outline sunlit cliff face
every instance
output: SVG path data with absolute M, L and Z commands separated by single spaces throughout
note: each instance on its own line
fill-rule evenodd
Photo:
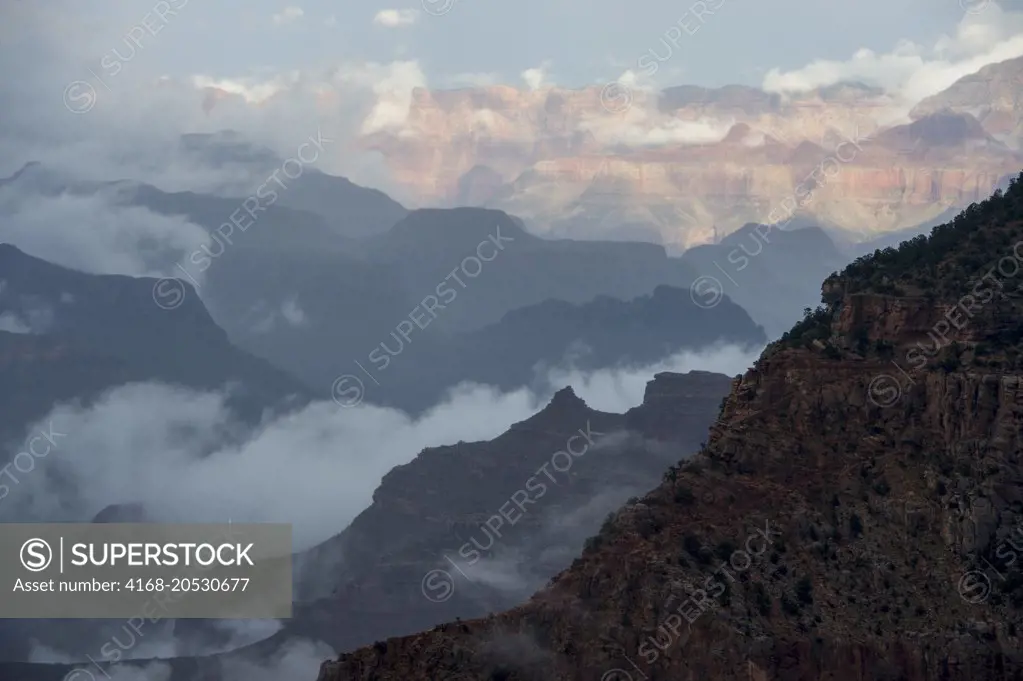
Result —
M 422 206 L 474 203 L 501 208 L 525 217 L 535 230 L 581 238 L 603 238 L 641 226 L 664 243 L 685 248 L 715 240 L 749 222 L 778 222 L 798 213 L 821 225 L 866 235 L 911 228 L 990 194 L 1021 158 L 978 125 L 971 129 L 924 121 L 915 128 L 898 128 L 911 122 L 908 103 L 866 87 L 826 88 L 790 98 L 750 88 L 681 88 L 661 93 L 617 84 L 576 90 L 549 88 L 522 90 L 501 86 L 445 91 L 414 90 L 405 121 L 362 135 L 361 146 L 379 152 L 396 181 Z

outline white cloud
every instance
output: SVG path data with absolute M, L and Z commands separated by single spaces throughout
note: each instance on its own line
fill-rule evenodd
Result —
M 31 329 L 12 313 L 6 312 L 0 315 L 0 331 L 18 334 L 27 334 L 31 333 Z
M 289 24 L 297 21 L 304 16 L 304 12 L 300 7 L 294 6 L 286 6 L 281 13 L 273 15 L 273 23 L 279 25 Z
M 228 94 L 242 97 L 247 104 L 261 104 L 295 84 L 299 74 L 293 73 L 288 73 L 275 76 L 268 79 L 263 79 L 251 77 L 235 78 L 214 78 L 200 74 L 192 76 L 191 82 L 194 87 L 200 89 L 212 88 Z
M 307 318 L 301 307 L 299 306 L 297 298 L 293 298 L 282 304 L 281 313 L 285 320 L 291 325 L 295 327 L 305 326 L 307 322 Z
M 753 350 L 730 345 L 722 345 L 695 351 L 686 351 L 675 354 L 653 365 L 637 369 L 614 369 L 587 373 L 575 369 L 557 368 L 548 373 L 548 380 L 554 385 L 571 385 L 576 393 L 593 409 L 615 413 L 622 413 L 635 406 L 642 403 L 647 383 L 657 373 L 663 372 L 684 373 L 695 370 L 714 372 L 732 376 L 742 373 L 756 361 L 761 354 L 762 348 Z
M 419 11 L 412 9 L 385 9 L 380 11 L 374 16 L 373 23 L 382 26 L 391 28 L 415 24 L 419 16 Z
M 395 410 L 366 405 L 341 410 L 334 402 L 316 402 L 293 414 L 267 419 L 255 429 L 240 424 L 229 410 L 224 393 L 203 393 L 151 383 L 118 387 L 90 405 L 60 405 L 27 432 L 48 427 L 62 434 L 59 449 L 45 459 L 45 471 L 26 476 L 0 507 L 4 521 L 88 521 L 109 504 L 143 503 L 147 516 L 155 522 L 286 522 L 293 524 L 296 549 L 305 549 L 338 533 L 371 502 L 374 490 L 388 471 L 411 460 L 426 447 L 491 439 L 537 412 L 550 399 L 524 388 L 506 394 L 487 386 L 463 384 L 452 389 L 443 401 L 416 419 Z M 571 382 L 577 394 L 594 408 L 621 413 L 641 402 L 646 383 L 658 370 L 718 369 L 733 375 L 749 366 L 756 354 L 725 347 L 679 355 L 651 367 L 606 370 L 592 374 L 564 371 L 549 374 L 557 389 Z M 12 448 L 2 460 L 19 450 Z
M 638 107 L 633 107 L 622 119 L 613 120 L 609 117 L 596 116 L 580 123 L 580 129 L 592 133 L 597 140 L 606 145 L 624 145 L 630 147 L 707 144 L 718 142 L 726 137 L 735 121 L 704 118 L 693 121 L 669 118 L 650 113 Z
M 977 71 L 986 65 L 1003 61 L 1023 55 L 1023 12 L 1005 10 L 993 2 L 981 13 L 964 15 L 953 36 L 945 35 L 929 48 L 904 40 L 887 53 L 878 53 L 869 49 L 859 49 L 846 61 L 818 60 L 791 72 L 773 68 L 764 76 L 763 87 L 768 91 L 784 93 L 798 93 L 844 81 L 861 81 L 879 86 L 900 98 L 907 107 L 950 86 L 958 79 Z
M 551 87 L 555 84 L 549 79 L 551 62 L 545 61 L 538 66 L 524 70 L 520 75 L 530 89 L 535 90 L 548 87 Z
M 238 657 L 232 656 L 225 658 L 223 672 L 225 681 L 277 681 L 281 679 L 313 679 L 318 676 L 323 662 L 336 658 L 337 653 L 330 647 L 320 642 L 312 642 L 304 640 L 292 640 L 280 650 L 276 652 L 271 660 L 249 660 L 244 656 Z
M 86 409 L 76 405 L 59 405 L 42 423 L 67 436 L 60 441 L 60 454 L 46 458 L 50 474 L 27 477 L 0 510 L 23 518 L 48 517 L 87 522 L 109 504 L 143 502 L 148 516 L 165 522 L 253 521 L 294 523 L 295 549 L 302 550 L 341 531 L 369 502 L 384 473 L 416 456 L 423 447 L 492 438 L 533 412 L 532 396 L 524 392 L 501 395 L 487 388 L 473 388 L 415 420 L 398 411 L 370 406 L 344 410 L 332 402 L 315 403 L 297 413 L 273 419 L 250 431 L 238 423 L 228 408 L 223 394 L 201 393 L 161 385 L 147 384 L 118 387 Z M 75 482 L 67 489 L 56 480 L 65 476 Z
M 418 87 L 426 87 L 426 78 L 417 61 L 406 61 L 387 64 L 370 63 L 362 65 L 362 68 L 336 71 L 336 82 L 342 85 L 355 85 L 371 89 L 375 100 L 372 108 L 362 122 L 361 134 L 370 134 L 383 131 L 401 132 L 405 130 L 414 89 Z
M 331 15 L 325 20 L 324 25 L 329 28 L 333 28 L 338 25 L 338 21 L 335 15 Z
M 64 70 L 74 73 L 73 64 L 36 59 L 55 71 L 43 71 L 39 83 L 19 81 L 0 84 L 0 103 L 8 114 L 0 131 L 0 176 L 10 175 L 31 160 L 84 179 L 109 180 L 129 178 L 154 185 L 166 191 L 194 191 L 236 196 L 247 196 L 264 180 L 242 164 L 232 163 L 216 167 L 204 166 L 180 153 L 179 135 L 234 130 L 247 138 L 269 147 L 283 158 L 294 155 L 297 147 L 320 129 L 325 137 L 335 140 L 316 161 L 316 168 L 383 191 L 402 202 L 412 197 L 394 179 L 379 153 L 361 147 L 360 135 L 381 130 L 401 131 L 405 125 L 414 88 L 428 85 L 419 64 L 414 61 L 378 62 L 344 61 L 323 69 L 308 70 L 223 72 L 156 79 L 141 69 L 123 69 L 107 90 L 96 85 L 96 105 L 85 115 L 73 115 L 53 99 L 51 82 L 62 82 Z M 1 42 L 0 53 L 15 54 Z M 30 37 L 48 35 L 38 28 Z
M 635 72 L 627 71 L 615 82 L 600 88 L 600 103 L 579 122 L 578 130 L 590 133 L 600 143 L 607 146 L 623 145 L 630 147 L 641 147 L 686 144 L 707 144 L 717 142 L 725 138 L 735 121 L 731 119 L 700 118 L 696 120 L 685 120 L 661 113 L 657 104 L 658 92 L 651 80 L 636 76 Z
M 53 310 L 46 301 L 34 296 L 22 296 L 5 305 L 9 310 L 0 316 L 0 331 L 23 334 L 45 334 L 52 330 L 54 319 L 54 314 Z
M 316 677 L 323 662 L 335 658 L 337 653 L 325 643 L 293 638 L 267 659 L 236 653 L 224 657 L 219 677 L 226 681 L 275 681 L 279 679 L 311 679 Z M 159 660 L 196 654 L 179 639 L 161 635 L 159 630 L 146 629 L 142 634 L 142 625 L 132 624 L 133 630 L 126 623 L 110 639 L 110 645 L 123 646 L 120 639 L 131 640 L 125 659 L 157 659 L 142 666 L 113 665 L 104 672 L 107 681 L 168 681 L 173 677 L 171 665 Z M 68 673 L 66 679 L 89 678 L 92 663 L 38 643 L 31 650 L 31 662 L 40 663 L 76 664 L 81 673 Z M 247 625 L 250 629 L 271 624 L 279 628 L 276 622 L 267 623 L 255 620 L 231 622 L 238 625 Z M 201 654 L 209 654 L 214 651 L 204 650 Z M 224 630 L 217 622 L 214 627 Z M 222 650 L 231 650 L 225 645 Z M 269 631 L 264 637 L 275 632 Z
M 160 215 L 139 207 L 119 205 L 114 195 L 108 192 L 87 196 L 66 195 L 46 196 L 27 191 L 21 182 L 0 189 L 0 217 L 3 221 L 2 238 L 31 255 L 71 268 L 93 273 L 141 276 L 168 276 L 171 270 L 160 263 L 173 262 L 209 242 L 206 230 L 182 217 Z

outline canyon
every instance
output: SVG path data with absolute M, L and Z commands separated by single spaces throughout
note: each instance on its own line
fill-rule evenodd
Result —
M 877 679 L 970 681 L 1019 678 L 1023 665 L 1020 635 L 1023 580 L 1005 547 L 1023 515 L 1019 456 L 1023 446 L 1023 284 L 1023 173 L 1002 192 L 902 247 L 864 256 L 824 282 L 821 305 L 765 351 L 752 368 L 735 381 L 702 452 L 667 469 L 660 486 L 620 508 L 570 566 L 522 606 L 480 619 L 445 624 L 423 633 L 379 642 L 323 664 L 319 681 L 458 678 L 583 680 L 697 678 L 863 681 Z
M 985 198 L 1021 166 L 1018 85 L 1023 69 L 1023 58 L 992 65 L 912 107 L 881 90 L 856 83 L 843 83 L 788 97 L 741 85 L 712 89 L 686 85 L 653 92 L 618 83 L 572 90 L 556 88 L 521 90 L 503 85 L 444 91 L 415 88 L 404 123 L 363 136 L 361 147 L 381 153 L 394 178 L 422 204 L 487 206 L 519 216 L 537 233 L 571 238 L 649 240 L 678 250 L 713 242 L 749 223 L 774 223 L 795 219 L 864 240 L 886 233 L 933 224 L 943 216 Z

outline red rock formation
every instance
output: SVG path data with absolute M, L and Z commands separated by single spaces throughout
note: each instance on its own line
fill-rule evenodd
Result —
M 898 135 L 881 136 L 878 126 L 895 103 L 876 90 L 857 86 L 831 87 L 789 100 L 750 88 L 672 88 L 657 96 L 627 88 L 523 91 L 504 86 L 446 91 L 415 90 L 405 126 L 398 132 L 378 132 L 362 140 L 366 147 L 382 152 L 397 180 L 424 202 L 441 204 L 481 197 L 458 192 L 463 176 L 482 165 L 506 182 L 505 189 L 484 192 L 487 205 L 527 217 L 537 228 L 559 232 L 564 222 L 586 220 L 597 239 L 602 230 L 637 221 L 654 227 L 667 245 L 690 246 L 707 241 L 715 224 L 723 234 L 750 222 L 768 222 L 820 163 L 831 163 L 831 177 L 800 211 L 820 224 L 870 235 L 912 227 L 987 196 L 1006 175 L 1017 170 L 1022 157 L 997 144 L 927 144 L 918 150 Z M 1017 127 L 1021 59 L 983 69 L 976 77 L 995 85 L 980 88 L 961 83 L 916 107 L 916 119 L 942 111 L 948 98 L 965 114 L 982 105 L 985 130 L 1003 138 Z M 838 164 L 831 158 L 843 138 L 854 138 L 864 147 L 859 152 L 846 145 Z M 799 151 L 803 141 L 819 146 L 817 155 Z M 998 97 L 987 97 L 996 86 Z

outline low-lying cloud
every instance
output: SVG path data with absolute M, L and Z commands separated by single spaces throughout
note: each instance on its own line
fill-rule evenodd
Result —
M 142 504 L 149 520 L 160 522 L 292 522 L 296 550 L 304 550 L 343 530 L 371 502 L 374 491 L 388 470 L 412 460 L 423 448 L 493 438 L 535 413 L 550 398 L 525 389 L 504 393 L 487 386 L 460 385 L 451 391 L 446 400 L 415 419 L 400 411 L 368 405 L 342 410 L 333 402 L 321 401 L 248 430 L 229 410 L 226 393 L 205 393 L 157 384 L 133 384 L 112 389 L 92 405 L 62 404 L 26 432 L 31 433 L 50 424 L 63 435 L 60 450 L 44 460 L 0 504 L 0 518 L 19 521 L 88 521 L 111 504 Z M 747 350 L 725 347 L 702 353 L 683 353 L 652 367 L 602 371 L 586 375 L 569 370 L 551 374 L 551 386 L 573 385 L 578 395 L 596 409 L 621 412 L 641 403 L 645 384 L 656 371 L 704 369 L 738 373 L 756 357 Z M 7 459 L 19 451 L 15 443 L 9 443 Z
M 166 263 L 172 263 L 210 241 L 208 233 L 201 227 L 180 216 L 163 216 L 140 207 L 119 205 L 114 195 L 108 192 L 86 195 L 63 194 L 47 195 L 25 191 L 20 182 L 0 189 L 0 242 L 11 242 L 29 254 L 66 267 L 97 274 L 120 274 L 134 276 L 168 276 L 173 273 Z

